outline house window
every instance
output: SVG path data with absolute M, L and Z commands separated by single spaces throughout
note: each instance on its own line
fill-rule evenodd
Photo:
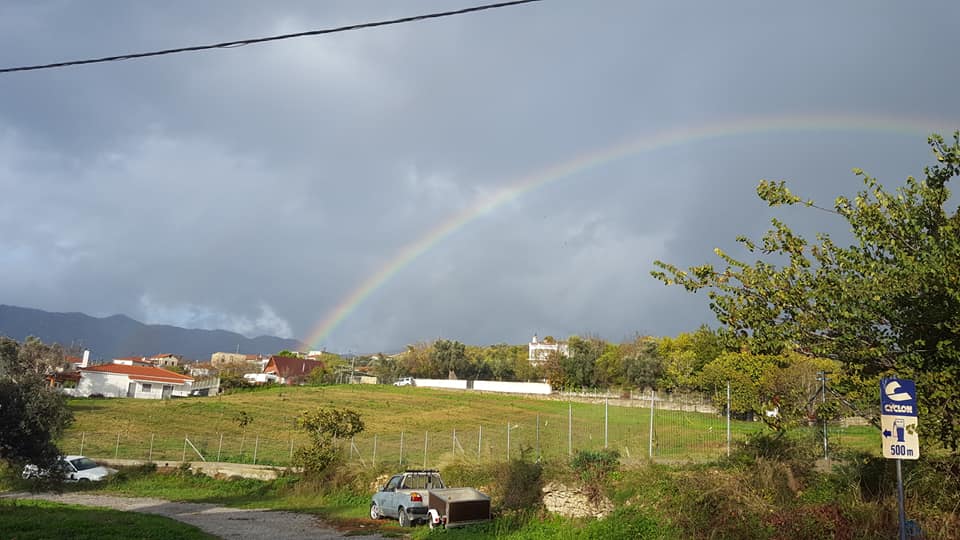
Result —
M 152 390 L 152 386 L 151 384 L 143 383 L 142 386 L 141 390 L 144 392 L 151 392 Z

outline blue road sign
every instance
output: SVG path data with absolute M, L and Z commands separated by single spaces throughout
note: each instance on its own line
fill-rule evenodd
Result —
M 888 378 L 881 381 L 881 414 L 885 415 L 906 416 L 917 416 L 916 393 L 916 387 L 914 381 L 894 378 Z
M 911 380 L 893 378 L 881 379 L 881 427 L 883 456 L 892 459 L 909 459 L 914 460 L 919 458 L 919 440 L 917 426 L 917 396 L 915 383 Z

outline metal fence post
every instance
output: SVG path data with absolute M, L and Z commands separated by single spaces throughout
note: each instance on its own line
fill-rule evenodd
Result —
M 404 432 L 402 431 L 401 431 L 400 438 L 400 450 L 399 465 L 402 469 L 403 461 Z
M 541 457 L 540 436 L 540 415 L 538 412 L 536 419 L 536 443 L 537 461 L 539 462 Z
M 478 437 L 478 462 L 481 458 L 482 454 L 482 425 L 479 426 Z
M 572 403 L 568 403 L 568 455 L 572 456 L 573 443 L 572 442 Z
M 731 406 L 730 400 L 731 390 L 730 382 L 728 380 L 727 384 L 726 401 L 726 414 L 727 456 L 729 457 L 731 454 Z
M 507 434 L 506 449 L 506 458 L 509 463 L 510 457 L 510 442 L 511 444 L 510 435 L 510 424 L 508 421 L 507 425 L 507 429 L 506 436 Z
M 377 444 L 378 440 L 377 438 L 377 434 L 374 434 L 372 464 L 375 468 L 376 464 Z
M 423 465 L 424 470 L 425 469 L 426 469 L 427 462 L 428 442 L 428 436 L 429 432 L 425 430 L 424 456 Z
M 452 453 L 455 458 L 456 454 L 456 430 L 455 427 L 452 431 L 452 439 L 451 443 L 452 447 Z
M 651 390 L 650 404 L 650 408 L 649 415 L 650 413 L 649 432 L 648 455 L 651 460 L 653 457 L 653 449 L 654 427 L 654 423 L 655 393 Z
M 117 436 L 115 451 L 115 453 L 114 460 L 118 458 L 120 439 L 121 434 L 118 431 Z
M 82 432 L 81 435 L 80 451 L 79 452 L 80 455 L 83 455 L 83 449 L 85 441 L 85 432 Z
M 149 450 L 148 455 L 148 462 L 152 462 L 152 453 L 154 441 L 154 435 L 155 434 L 151 433 L 151 437 Z
M 290 438 L 289 457 L 289 458 L 292 462 L 294 450 L 294 442 L 291 434 Z
M 220 462 L 221 456 L 222 444 L 223 438 L 223 434 L 221 431 L 219 438 L 219 442 L 217 456 L 217 462 Z
M 604 420 L 604 449 L 608 448 L 608 417 L 609 413 L 608 404 L 608 398 L 605 397 Z
M 185 435 L 184 439 L 182 456 L 181 463 L 186 462 L 185 455 L 186 457 L 187 440 L 187 436 Z
M 253 464 L 256 464 L 257 460 L 258 449 L 259 441 L 259 434 L 256 435 L 254 454 L 253 452 Z

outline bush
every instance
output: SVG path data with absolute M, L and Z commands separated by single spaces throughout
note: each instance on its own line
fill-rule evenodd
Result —
M 771 540 L 790 540 L 798 538 L 828 538 L 836 540 L 853 540 L 855 536 L 855 529 L 838 504 L 834 503 L 815 505 L 805 505 L 793 507 L 782 507 L 764 521 L 772 530 Z
M 540 463 L 527 461 L 524 453 L 522 457 L 497 466 L 495 473 L 495 486 L 497 486 L 499 506 L 502 510 L 525 510 L 534 509 L 540 506 L 542 501 L 543 475 L 543 468 Z
M 611 449 L 605 449 L 599 451 L 581 450 L 571 459 L 570 466 L 578 475 L 583 484 L 584 493 L 592 500 L 596 500 L 603 492 L 604 484 L 608 476 L 619 467 L 619 452 Z
M 809 441 L 802 440 L 783 431 L 760 431 L 749 435 L 743 442 L 739 442 L 733 452 L 730 459 L 734 464 L 750 465 L 758 459 L 764 459 L 776 461 L 799 461 L 811 463 L 817 459 L 818 447 L 814 447 Z
M 293 456 L 293 463 L 303 468 L 305 476 L 310 477 L 320 476 L 343 460 L 341 442 L 363 431 L 364 424 L 359 413 L 351 409 L 317 408 L 312 411 L 304 411 L 297 417 L 296 424 L 298 429 L 306 432 L 310 439 L 310 445 L 298 447 Z

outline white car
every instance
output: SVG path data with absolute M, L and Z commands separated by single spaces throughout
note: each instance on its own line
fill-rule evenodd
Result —
M 405 377 L 398 380 L 394 383 L 394 386 L 413 386 L 414 384 L 414 379 L 411 377 Z
M 65 480 L 71 482 L 78 482 L 101 481 L 118 470 L 99 465 L 91 459 L 84 456 L 76 455 L 69 455 L 60 458 L 57 468 L 61 471 Z M 49 474 L 49 470 L 41 470 L 35 465 L 27 465 L 22 472 L 22 478 L 27 479 L 44 477 Z

